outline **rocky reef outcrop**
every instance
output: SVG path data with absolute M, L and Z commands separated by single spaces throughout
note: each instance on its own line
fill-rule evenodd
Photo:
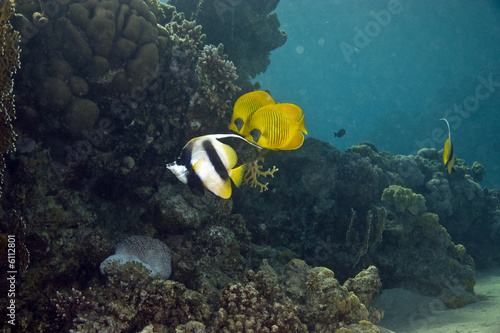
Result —
M 421 151 L 418 156 L 393 156 L 368 145 L 355 146 L 344 152 L 313 139 L 307 139 L 302 149 L 291 152 L 272 152 L 266 155 L 266 165 L 275 165 L 280 169 L 268 186 L 270 190 L 259 194 L 245 188 L 243 195 L 235 200 L 235 210 L 251 222 L 246 225 L 252 234 L 252 240 L 259 244 L 272 244 L 276 247 L 285 247 L 314 266 L 336 267 L 335 275 L 345 281 L 363 267 L 374 265 L 378 267 L 385 287 L 405 287 L 424 294 L 440 296 L 447 306 L 457 307 L 475 300 L 473 289 L 475 268 L 498 263 L 496 239 L 496 216 L 498 209 L 498 192 L 481 188 L 473 179 L 474 169 L 463 165 L 450 175 L 443 169 L 439 153 L 434 150 Z M 281 260 L 280 252 L 273 252 L 276 263 Z M 477 242 L 486 238 L 480 248 Z M 260 209 L 251 208 L 256 204 Z

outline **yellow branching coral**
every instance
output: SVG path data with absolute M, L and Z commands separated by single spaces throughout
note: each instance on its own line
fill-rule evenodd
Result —
M 0 160 L 0 187 L 3 182 L 3 174 L 5 169 L 4 154 L 11 152 L 16 148 L 14 144 L 16 136 L 12 126 L 12 122 L 15 118 L 14 98 L 13 87 L 14 83 L 13 76 L 20 67 L 20 49 L 19 45 L 20 41 L 19 33 L 15 31 L 9 21 L 14 12 L 13 2 L 10 0 L 4 0 L 0 13 L 0 45 L 1 49 L 0 64 Z M 0 188 L 0 196 L 1 194 L 1 186 Z
M 263 167 L 259 162 L 264 162 L 264 158 L 263 155 L 268 151 L 266 150 L 261 152 L 255 160 L 246 164 L 246 170 L 242 182 L 244 185 L 248 185 L 253 188 L 260 187 L 260 192 L 263 192 L 269 189 L 267 187 L 268 183 L 262 183 L 257 179 L 260 177 L 265 177 L 270 176 L 274 179 L 274 173 L 279 170 L 279 169 L 274 166 L 266 171 L 261 171 Z

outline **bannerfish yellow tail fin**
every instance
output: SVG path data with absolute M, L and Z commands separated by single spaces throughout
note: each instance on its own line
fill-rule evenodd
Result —
M 240 187 L 242 183 L 243 177 L 244 174 L 246 169 L 246 165 L 242 165 L 238 167 L 231 170 L 230 169 L 229 175 L 232 180 L 237 187 Z

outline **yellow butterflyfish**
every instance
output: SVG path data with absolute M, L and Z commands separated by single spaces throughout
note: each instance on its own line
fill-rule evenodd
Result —
M 304 141 L 303 133 L 307 134 L 304 122 L 304 116 L 301 108 L 295 104 L 285 103 L 280 104 L 272 104 L 264 106 L 257 110 L 250 119 L 248 126 L 248 134 L 245 138 L 249 141 L 254 143 L 263 148 L 274 150 L 290 150 L 300 148 Z
M 449 174 L 450 174 L 453 169 L 454 164 L 456 160 L 452 141 L 451 140 L 451 132 L 449 123 L 445 118 L 441 118 L 440 120 L 444 120 L 447 124 L 448 128 L 448 133 L 449 135 L 447 140 L 445 141 L 443 153 L 443 162 L 446 167 L 447 167 Z
M 267 92 L 263 91 L 255 91 L 243 95 L 236 101 L 233 109 L 233 113 L 231 121 L 229 127 L 230 130 L 235 132 L 245 137 L 248 135 L 248 123 L 253 114 L 260 108 L 263 106 L 271 104 L 276 104 L 274 100 Z

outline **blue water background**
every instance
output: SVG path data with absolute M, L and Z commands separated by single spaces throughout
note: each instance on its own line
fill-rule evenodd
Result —
M 485 166 L 487 172 L 481 185 L 500 189 L 498 166 L 500 159 L 500 2 L 481 0 L 421 1 L 281 0 L 276 10 L 283 29 L 289 34 L 286 44 L 272 52 L 270 65 L 265 73 L 256 77 L 262 89 L 270 91 L 277 102 L 289 102 L 299 104 L 304 110 L 309 136 L 328 142 L 342 150 L 363 141 L 369 141 L 380 149 L 396 154 L 415 154 L 421 147 L 433 147 L 441 149 L 447 136 L 446 124 L 438 119 L 446 115 L 450 121 L 456 156 L 465 160 L 468 165 L 478 161 Z M 492 86 L 479 88 L 480 99 L 475 98 L 476 88 L 489 77 L 497 84 Z M 465 100 L 470 112 L 453 112 L 454 103 L 462 108 Z M 333 133 L 344 127 L 348 133 L 342 138 L 335 138 Z M 354 39 L 360 30 L 370 39 Z M 348 45 L 357 50 L 351 54 L 342 50 L 341 45 L 349 51 Z

